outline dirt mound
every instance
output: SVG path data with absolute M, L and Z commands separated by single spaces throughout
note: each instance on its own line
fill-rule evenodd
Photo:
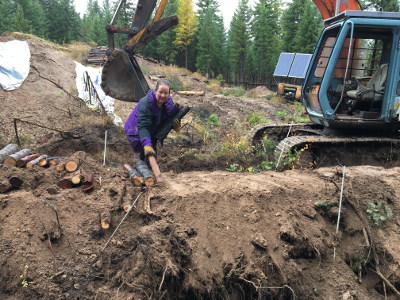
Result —
M 273 93 L 273 91 L 272 91 L 265 86 L 257 86 L 257 87 L 248 91 L 248 93 L 254 93 L 259 97 L 265 96 Z
M 179 174 L 165 173 L 166 188 L 152 188 L 151 215 L 144 212 L 144 195 L 140 196 L 137 205 L 123 223 L 106 249 L 100 252 L 124 216 L 119 204 L 127 199 L 135 200 L 141 191 L 130 183 L 122 171 L 107 171 L 94 161 L 86 159 L 88 166 L 94 168 L 97 164 L 96 176 L 102 176 L 102 185 L 90 194 L 85 194 L 81 188 L 62 190 L 56 188 L 57 175 L 52 168 L 25 170 L 1 165 L 0 172 L 5 177 L 16 174 L 25 181 L 27 188 L 0 195 L 0 262 L 2 269 L 0 276 L 0 297 L 6 299 L 58 299 L 62 298 L 99 299 L 147 299 L 151 298 L 190 299 L 220 298 L 247 299 L 384 299 L 383 285 L 374 271 L 375 263 L 363 233 L 363 224 L 356 212 L 367 218 L 366 209 L 369 203 L 385 201 L 396 217 L 400 207 L 397 185 L 398 169 L 387 170 L 371 167 L 353 167 L 347 169 L 343 208 L 335 260 L 333 258 L 341 170 L 323 168 L 316 171 L 287 171 L 283 173 L 268 172 L 263 174 L 215 172 L 211 173 L 193 172 Z M 397 287 L 400 283 L 398 264 L 400 255 L 396 242 L 399 238 L 397 221 L 390 221 L 379 227 L 371 226 L 373 240 L 379 255 L 381 272 Z M 105 231 L 100 228 L 99 212 L 107 206 L 111 213 L 111 228 Z M 386 285 L 387 299 L 394 299 L 394 295 Z M 48 235 L 51 239 L 51 249 L 48 242 Z

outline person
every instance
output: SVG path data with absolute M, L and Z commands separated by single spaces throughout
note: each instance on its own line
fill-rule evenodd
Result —
M 160 127 L 163 123 L 170 115 L 174 108 L 174 104 L 170 94 L 170 83 L 165 79 L 160 79 L 157 83 L 155 89 L 151 89 L 144 98 L 142 98 L 131 113 L 124 126 L 125 132 L 129 142 L 135 153 L 140 155 L 140 160 L 144 160 L 150 166 L 147 157 L 152 156 L 157 157 L 157 140 L 155 137 Z M 179 130 L 181 126 L 179 119 L 175 119 L 173 123 L 173 127 L 175 131 Z

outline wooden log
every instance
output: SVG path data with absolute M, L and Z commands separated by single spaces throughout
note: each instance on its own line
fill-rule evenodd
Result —
M 86 153 L 82 151 L 77 151 L 79 152 L 75 152 L 67 161 L 65 168 L 68 172 L 73 172 L 77 170 L 78 168 L 86 158 Z
M 144 183 L 144 179 L 142 175 L 135 169 L 130 166 L 131 165 L 125 164 L 123 167 L 126 172 L 128 172 L 128 175 L 132 183 L 136 186 L 142 186 Z
M 180 95 L 185 95 L 194 96 L 192 95 L 200 96 L 204 96 L 205 92 L 204 94 L 204 91 L 199 92 L 193 91 L 178 91 L 176 92 Z
M 140 160 L 135 165 L 137 171 L 143 176 L 145 185 L 147 186 L 151 186 L 154 185 L 154 176 L 152 172 L 144 161 Z
M 33 168 L 33 166 L 38 164 L 41 159 L 47 157 L 47 155 L 44 155 L 40 156 L 37 158 L 31 161 L 26 164 L 26 168 Z
M 101 218 L 101 227 L 104 229 L 108 229 L 111 221 L 111 216 L 109 210 L 106 209 L 102 211 L 100 216 Z
M 159 131 L 157 133 L 156 138 L 161 141 L 162 141 L 166 138 L 168 134 L 173 128 L 173 123 L 175 119 L 177 119 L 181 120 L 190 110 L 191 109 L 187 106 L 184 107 L 180 110 L 175 106 L 172 113 L 171 114 L 164 122 L 160 127 Z
M 71 178 L 72 183 L 75 185 L 77 185 L 81 183 L 83 179 L 83 176 L 80 170 L 79 170 L 75 172 Z
M 20 168 L 24 166 L 29 162 L 39 157 L 39 154 L 38 153 L 34 153 L 34 154 L 29 155 L 22 158 L 18 160 L 16 164 L 18 165 L 16 166 Z
M 49 165 L 49 161 L 47 157 L 44 157 L 40 159 L 38 165 L 41 167 L 45 167 Z
M 49 162 L 48 162 L 50 166 L 56 166 L 61 163 L 67 161 L 67 158 L 53 157 L 48 158 Z
M 71 177 L 65 177 L 59 181 L 59 187 L 62 189 L 71 189 L 73 187 L 73 183 L 72 182 Z
M 4 180 L 2 181 L 0 181 L 0 193 L 5 193 L 11 190 L 12 189 L 12 185 L 7 182 Z
M 9 181 L 11 185 L 15 187 L 19 187 L 21 186 L 23 182 L 19 177 L 14 176 L 12 177 L 11 177 Z
M 3 162 L 6 157 L 19 151 L 19 147 L 15 144 L 9 143 L 7 146 L 0 150 L 0 163 L 4 163 Z
M 27 156 L 32 153 L 31 152 L 29 149 L 24 149 L 8 156 L 4 159 L 4 164 L 7 165 L 15 166 L 17 165 L 17 161 L 26 156 Z
M 123 204 L 122 206 L 124 211 L 127 212 L 128 212 L 131 206 L 131 202 L 128 200 L 126 200 Z
M 58 171 L 63 171 L 65 170 L 65 166 L 67 162 L 68 161 L 64 161 L 64 162 L 59 163 L 61 164 L 56 165 L 55 169 Z

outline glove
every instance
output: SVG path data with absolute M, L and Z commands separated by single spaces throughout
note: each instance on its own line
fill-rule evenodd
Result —
M 181 121 L 179 119 L 175 119 L 173 123 L 173 128 L 175 131 L 179 131 L 181 128 Z
M 155 155 L 156 155 L 154 150 L 152 146 L 145 146 L 144 149 L 144 153 L 147 158 L 147 156 L 151 156 L 155 157 Z

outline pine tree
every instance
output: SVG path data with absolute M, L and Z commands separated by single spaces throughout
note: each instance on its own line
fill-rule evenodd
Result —
M 377 10 L 382 7 L 383 11 L 392 12 L 399 12 L 399 1 L 397 0 L 366 0 L 365 3 L 366 9 L 371 10 Z
M 176 40 L 172 43 L 176 44 L 179 49 L 185 49 L 186 56 L 185 63 L 186 69 L 188 66 L 188 47 L 192 40 L 193 36 L 197 30 L 197 26 L 198 24 L 195 12 L 193 8 L 193 4 L 192 0 L 178 0 L 178 12 L 179 24 L 173 29 L 176 33 Z
M 172 42 L 176 40 L 176 33 L 172 28 L 162 33 L 158 38 L 157 38 L 159 42 L 159 46 L 157 50 L 158 57 L 162 60 L 167 64 L 171 64 L 175 62 L 175 58 L 178 52 L 178 51 L 174 43 Z M 169 16 L 173 15 L 177 13 L 177 0 L 169 0 L 165 8 L 163 16 Z
M 248 0 L 239 0 L 238 6 L 234 13 L 230 26 L 231 36 L 231 47 L 232 47 L 229 59 L 229 63 L 231 64 L 232 68 L 231 72 L 234 72 L 238 74 L 238 81 L 244 81 L 244 75 L 245 63 L 248 50 L 250 46 L 250 36 L 249 23 L 251 15 L 251 11 L 248 5 Z
M 293 0 L 293 2 L 289 4 L 288 8 L 283 12 L 282 17 L 282 30 L 283 28 L 282 37 L 282 45 L 281 52 L 294 52 L 295 46 L 295 39 L 298 29 L 300 19 L 303 14 L 306 0 Z
M 13 31 L 28 33 L 30 30 L 30 23 L 24 16 L 24 12 L 22 6 L 19 4 L 17 4 L 17 9 L 15 15 L 13 19 Z
M 14 2 L 7 0 L 0 0 L 0 35 L 5 32 L 8 31 L 12 31 L 13 21 L 16 8 L 16 6 Z
M 254 45 L 253 49 L 254 53 L 254 58 L 257 62 L 255 68 L 258 72 L 258 80 L 262 80 L 262 78 L 268 75 L 272 75 L 275 66 L 277 62 L 279 49 L 279 37 L 280 27 L 278 26 L 279 14 L 279 8 L 280 2 L 271 0 L 260 0 L 256 5 L 255 10 L 253 16 L 254 16 L 251 29 L 252 29 L 252 34 L 254 38 Z

